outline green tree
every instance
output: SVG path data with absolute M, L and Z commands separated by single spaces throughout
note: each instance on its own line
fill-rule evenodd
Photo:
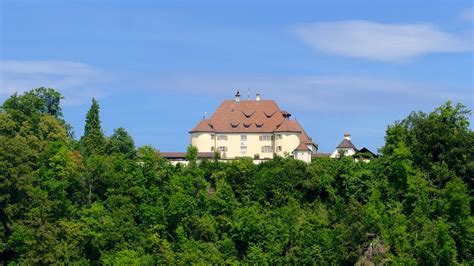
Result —
M 16 93 L 5 101 L 3 104 L 2 109 L 12 114 L 17 121 L 22 121 L 43 115 L 48 114 L 56 118 L 62 118 L 62 111 L 60 106 L 60 102 L 64 97 L 58 92 L 53 89 L 41 87 L 26 92 L 20 96 Z
M 106 141 L 104 134 L 101 127 L 101 123 L 99 115 L 100 108 L 97 101 L 93 97 L 91 107 L 88 112 L 86 116 L 86 120 L 84 134 L 81 139 L 81 142 L 84 148 L 86 155 L 97 154 L 103 154 Z
M 348 156 L 337 159 L 319 158 L 309 164 L 290 158 L 276 158 L 255 166 L 250 157 L 221 163 L 217 160 L 197 162 L 197 150 L 190 145 L 188 152 L 189 167 L 174 166 L 149 145 L 135 149 L 132 137 L 122 128 L 116 129 L 111 137 L 106 140 L 101 130 L 98 105 L 95 99 L 88 114 L 85 133 L 80 141 L 71 140 L 67 125 L 62 119 L 59 102 L 62 97 L 53 90 L 42 88 L 8 98 L 0 110 L 0 258 L 5 265 L 86 264 L 265 264 L 369 265 L 378 264 L 411 265 L 473 265 L 474 221 L 472 210 L 472 132 L 467 126 L 468 111 L 462 106 L 443 105 L 430 114 L 415 113 L 388 128 L 382 155 L 366 163 L 358 163 Z
M 438 187 L 442 187 L 449 179 L 444 178 L 444 176 L 434 175 L 437 171 L 433 168 L 440 163 L 446 164 L 448 170 L 452 170 L 457 175 L 461 177 L 471 188 L 473 184 L 472 176 L 474 176 L 474 133 L 469 128 L 469 115 L 472 113 L 464 105 L 460 104 L 453 106 L 451 102 L 448 102 L 428 114 L 421 112 L 413 112 L 405 119 L 389 127 L 387 131 L 386 143 L 381 152 L 386 155 L 392 154 L 395 148 L 400 142 L 404 142 L 412 154 L 414 165 L 426 171 Z
M 189 162 L 189 166 L 193 167 L 197 165 L 196 164 L 198 157 L 198 151 L 197 147 L 193 146 L 194 145 L 189 145 L 187 149 L 186 156 L 186 160 L 190 161 Z
M 129 158 L 133 158 L 136 154 L 134 141 L 127 131 L 121 127 L 114 130 L 114 133 L 110 137 L 107 142 L 106 149 L 107 154 L 122 154 Z

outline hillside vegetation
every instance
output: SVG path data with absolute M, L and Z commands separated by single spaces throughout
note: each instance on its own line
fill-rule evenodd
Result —
M 14 94 L 3 103 L 0 112 L 0 225 L 1 229 L 0 256 L 5 264 L 151 264 L 220 263 L 271 264 L 280 263 L 366 265 L 378 264 L 425 265 L 474 264 L 474 220 L 472 214 L 474 163 L 474 134 L 469 128 L 469 112 L 464 106 L 447 103 L 430 113 L 415 112 L 388 127 L 381 156 L 368 163 L 358 163 L 348 157 L 338 159 L 318 158 L 309 164 L 290 158 L 277 158 L 258 165 L 245 158 L 225 163 L 211 160 L 199 163 L 195 161 L 195 151 L 189 152 L 189 166 L 172 166 L 151 146 L 136 147 L 132 138 L 124 128 L 117 128 L 111 136 L 105 136 L 101 128 L 98 103 L 94 100 L 85 120 L 85 134 L 78 140 L 73 139 L 71 128 L 63 118 L 60 105 L 61 95 L 52 89 L 39 88 L 20 95 Z

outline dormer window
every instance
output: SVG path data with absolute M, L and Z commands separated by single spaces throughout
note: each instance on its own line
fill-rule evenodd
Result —
M 256 112 L 254 111 L 250 113 L 251 112 L 242 111 L 242 112 L 246 118 L 249 118 Z
M 237 128 L 240 123 L 241 122 L 231 122 L 232 129 L 233 128 Z
M 264 111 L 264 113 L 267 118 L 271 118 L 276 112 L 276 111 L 272 113 L 268 113 Z
M 284 110 L 282 110 L 281 113 L 283 117 L 288 118 L 292 115 L 288 112 Z

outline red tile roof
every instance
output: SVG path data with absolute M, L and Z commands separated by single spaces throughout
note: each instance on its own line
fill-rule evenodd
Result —
M 190 133 L 195 132 L 214 132 L 214 130 L 211 124 L 210 123 L 209 119 L 202 119 L 190 132 Z
M 273 100 L 263 100 L 259 101 L 251 100 L 242 100 L 238 103 L 232 100 L 224 100 L 221 104 L 210 118 L 201 120 L 190 132 L 206 132 L 229 133 L 262 133 L 285 132 L 301 132 L 301 127 L 296 121 L 288 119 L 286 111 L 281 111 L 277 105 Z
M 300 143 L 298 147 L 294 149 L 296 150 L 294 151 L 310 151 L 310 150 L 305 143 L 304 143 L 300 141 Z
M 274 131 L 275 132 L 298 132 L 298 133 L 302 132 L 302 128 L 301 127 L 296 120 L 289 120 L 288 118 L 284 118 L 282 122 L 280 124 L 279 123 Z
M 258 101 L 252 100 L 242 100 L 238 103 L 233 100 L 224 100 L 214 113 L 210 118 L 201 120 L 189 133 L 200 132 L 231 133 L 263 133 L 286 132 L 294 132 L 299 133 L 300 143 L 303 144 L 314 145 L 311 139 L 306 133 L 298 121 L 289 119 L 290 113 L 280 110 L 277 104 L 272 100 L 262 100 Z
M 271 100 L 263 100 L 259 101 L 249 100 L 242 100 L 238 103 L 232 100 L 224 100 L 221 104 L 209 119 L 204 119 L 194 128 L 189 133 L 198 132 L 236 133 L 273 133 L 277 126 L 283 122 L 284 117 L 275 102 Z

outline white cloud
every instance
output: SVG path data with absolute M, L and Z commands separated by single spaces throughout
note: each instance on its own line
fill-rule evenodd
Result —
M 86 64 L 66 61 L 24 61 L 6 60 L 0 62 L 0 96 L 8 96 L 16 92 L 19 93 L 38 87 L 51 87 L 61 92 L 65 97 L 64 104 L 75 105 L 84 103 L 89 101 L 91 97 L 100 97 L 104 95 L 105 91 L 97 88 L 102 84 L 110 80 L 111 76 L 103 71 Z
M 460 52 L 472 50 L 472 46 L 470 42 L 454 34 L 442 31 L 430 24 L 385 24 L 367 21 L 353 20 L 355 21 L 326 22 L 322 23 L 301 24 L 292 28 L 297 37 L 311 46 L 321 51 L 344 56 L 383 61 L 404 61 L 424 54 L 442 52 Z
M 232 75 L 217 73 L 179 73 L 168 75 L 150 77 L 131 73 L 113 76 L 103 71 L 86 64 L 61 61 L 0 61 L 0 97 L 6 97 L 16 92 L 21 92 L 42 86 L 56 88 L 66 97 L 64 104 L 69 105 L 88 104 L 91 97 L 103 97 L 118 90 L 134 90 L 151 91 L 156 90 L 201 96 L 205 98 L 231 98 L 238 88 L 243 95 L 247 96 L 247 88 L 251 89 L 253 98 L 256 92 L 261 92 L 264 98 L 277 100 L 284 107 L 293 110 L 303 110 L 325 112 L 351 113 L 358 112 L 374 112 L 418 109 L 423 106 L 430 105 L 438 105 L 448 100 L 457 101 L 472 105 L 472 95 L 467 88 L 455 88 L 427 83 L 404 81 L 379 77 L 342 75 L 274 76 L 244 75 Z
M 430 84 L 364 76 L 241 76 L 215 74 L 178 74 L 151 80 L 141 80 L 142 84 L 137 84 L 133 87 L 145 87 L 149 89 L 155 89 L 185 93 L 211 98 L 232 98 L 238 88 L 246 98 L 247 88 L 251 88 L 252 98 L 256 92 L 261 92 L 264 98 L 276 100 L 283 105 L 293 110 L 302 110 L 326 112 L 354 113 L 363 112 L 377 112 L 419 109 L 423 106 L 432 105 L 438 105 L 448 100 L 470 104 L 471 94 L 464 88 L 457 88 L 437 86 Z

